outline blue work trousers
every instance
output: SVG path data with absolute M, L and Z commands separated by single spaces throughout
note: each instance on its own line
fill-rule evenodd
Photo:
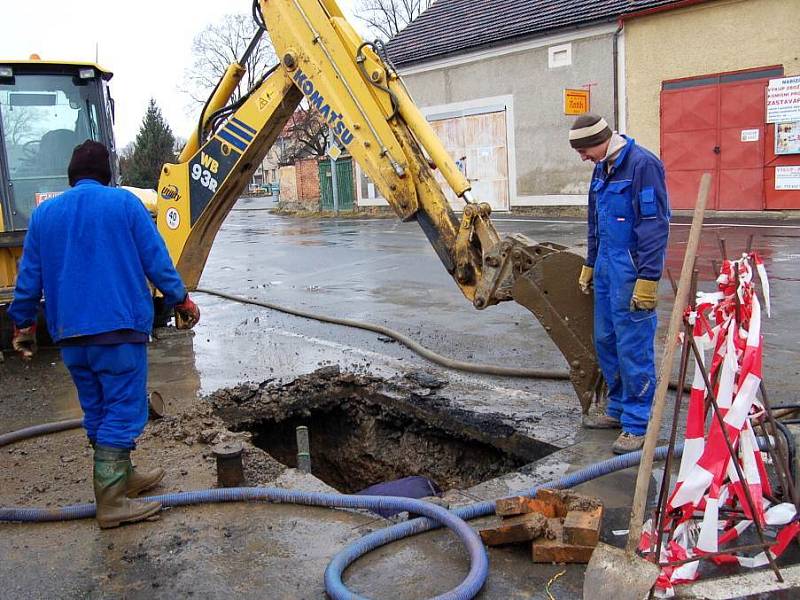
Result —
M 654 310 L 630 311 L 630 302 L 638 271 L 628 248 L 601 243 L 593 272 L 594 298 L 594 325 L 595 347 L 601 370 L 609 388 L 607 414 L 621 421 L 623 431 L 636 435 L 643 435 L 646 430 L 655 389 L 654 339 L 656 330 L 656 315 Z
M 141 434 L 148 419 L 147 384 L 147 346 L 144 342 L 126 344 L 69 346 L 61 347 L 63 362 L 68 369 L 77 388 L 79 399 L 84 415 L 83 424 L 89 439 L 101 446 L 123 449 L 134 449 L 137 437 Z

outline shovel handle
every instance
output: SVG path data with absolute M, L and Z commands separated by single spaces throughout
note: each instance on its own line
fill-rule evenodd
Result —
M 705 173 L 701 179 L 691 227 L 668 329 L 658 376 L 658 384 L 655 392 L 651 415 L 648 424 L 639 467 L 631 513 L 626 551 L 631 554 L 636 550 L 641 536 L 645 506 L 652 472 L 653 457 L 661 425 L 666 396 L 676 348 L 676 341 L 682 322 L 684 310 L 689 300 L 689 289 L 703 223 L 706 204 L 711 184 L 711 174 Z

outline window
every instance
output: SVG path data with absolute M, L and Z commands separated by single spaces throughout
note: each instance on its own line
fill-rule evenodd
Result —
M 568 66 L 572 64 L 571 44 L 565 44 L 554 46 L 548 48 L 548 65 L 550 69 Z

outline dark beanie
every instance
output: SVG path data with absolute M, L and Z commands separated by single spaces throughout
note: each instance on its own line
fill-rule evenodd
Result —
M 584 113 L 576 118 L 569 132 L 569 137 L 570 145 L 575 149 L 592 147 L 601 144 L 612 137 L 612 131 L 605 120 L 601 117 L 591 113 Z
M 69 185 L 74 187 L 77 182 L 82 179 L 93 179 L 107 186 L 111 180 L 109 153 L 104 144 L 91 140 L 87 140 L 74 149 L 68 168 Z

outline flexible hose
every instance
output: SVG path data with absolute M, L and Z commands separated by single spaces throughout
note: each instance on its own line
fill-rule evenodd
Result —
M 236 302 L 258 306 L 301 317 L 334 324 L 357 328 L 381 334 L 392 338 L 406 346 L 414 352 L 435 363 L 451 369 L 480 374 L 539 379 L 569 380 L 569 373 L 562 371 L 504 367 L 492 365 L 485 365 L 455 360 L 443 356 L 421 345 L 402 333 L 383 326 L 349 319 L 333 317 L 295 309 L 271 303 L 255 300 L 218 291 L 202 288 L 196 288 L 197 292 L 215 296 Z
M 350 544 L 334 556 L 325 572 L 325 585 L 327 590 L 335 590 L 339 593 L 349 593 L 342 581 L 342 574 L 351 564 L 369 552 L 385 544 L 439 527 L 438 523 L 428 518 L 415 518 L 415 519 L 385 528 L 369 534 Z M 539 489 L 563 489 L 570 488 L 605 475 L 634 466 L 640 462 L 642 452 L 641 450 L 602 461 L 522 492 L 514 493 L 509 496 L 529 496 L 534 497 Z M 452 510 L 452 513 L 465 521 L 495 513 L 496 501 L 485 501 Z M 655 449 L 654 460 L 662 460 L 667 456 L 668 446 L 660 446 Z M 680 456 L 683 450 L 683 442 L 676 444 L 673 456 Z M 362 598 L 351 594 L 337 597 Z
M 488 556 L 480 538 L 476 532 L 461 519 L 442 507 L 419 500 L 395 497 L 344 495 L 329 493 L 315 493 L 273 488 L 244 488 L 214 489 L 167 494 L 141 498 L 145 501 L 156 501 L 167 507 L 172 507 L 203 503 L 249 501 L 257 500 L 314 506 L 399 511 L 407 511 L 422 514 L 440 526 L 444 525 L 455 533 L 467 549 L 469 555 L 470 567 L 468 574 L 460 584 L 446 593 L 436 596 L 436 600 L 470 600 L 480 591 L 488 575 Z M 69 520 L 93 517 L 95 513 L 95 504 L 80 504 L 57 509 L 17 508 L 0 508 L 0 521 L 23 522 L 40 522 Z M 352 594 L 342 586 L 327 590 L 329 594 L 335 600 L 360 598 Z
M 359 558 L 374 549 L 400 539 L 445 525 L 456 533 L 468 550 L 470 561 L 470 570 L 462 582 L 447 593 L 437 596 L 437 600 L 470 600 L 480 591 L 488 575 L 488 558 L 480 538 L 464 521 L 491 514 L 495 511 L 495 502 L 487 501 L 450 511 L 423 501 L 404 498 L 373 496 L 355 496 L 325 493 L 313 493 L 271 488 L 223 488 L 161 495 L 143 498 L 143 500 L 160 502 L 165 508 L 202 503 L 259 500 L 306 505 L 379 510 L 407 511 L 426 516 L 373 532 L 349 545 L 336 555 L 326 569 L 324 578 L 326 591 L 335 600 L 367 600 L 348 590 L 341 579 L 344 571 Z M 518 494 L 534 496 L 540 487 L 560 489 L 574 486 L 610 473 L 636 465 L 642 456 L 640 451 L 606 460 Z M 56 509 L 45 509 L 14 507 L 0 508 L 0 522 L 34 522 L 61 521 L 94 517 L 95 504 L 79 504 Z M 667 452 L 667 447 L 663 446 L 655 450 L 655 459 L 663 459 Z M 681 453 L 683 445 L 679 444 L 674 451 L 676 456 Z
M 456 370 L 478 374 L 537 379 L 560 380 L 570 380 L 569 372 L 562 371 L 505 367 L 454 360 L 441 355 L 423 346 L 400 332 L 380 325 L 354 320 L 329 316 L 291 308 L 267 302 L 260 301 L 205 288 L 198 288 L 194 291 L 241 303 L 258 306 L 301 317 L 334 324 L 357 328 L 378 333 L 392 338 L 404 345 L 414 352 L 436 364 Z M 678 385 L 674 382 L 669 382 L 669 388 L 675 390 Z M 688 384 L 684 384 L 684 390 L 689 392 L 692 387 Z
M 42 435 L 78 428 L 82 426 L 82 418 L 71 419 L 55 422 L 36 425 L 3 434 L 0 434 L 0 447 L 25 439 Z

